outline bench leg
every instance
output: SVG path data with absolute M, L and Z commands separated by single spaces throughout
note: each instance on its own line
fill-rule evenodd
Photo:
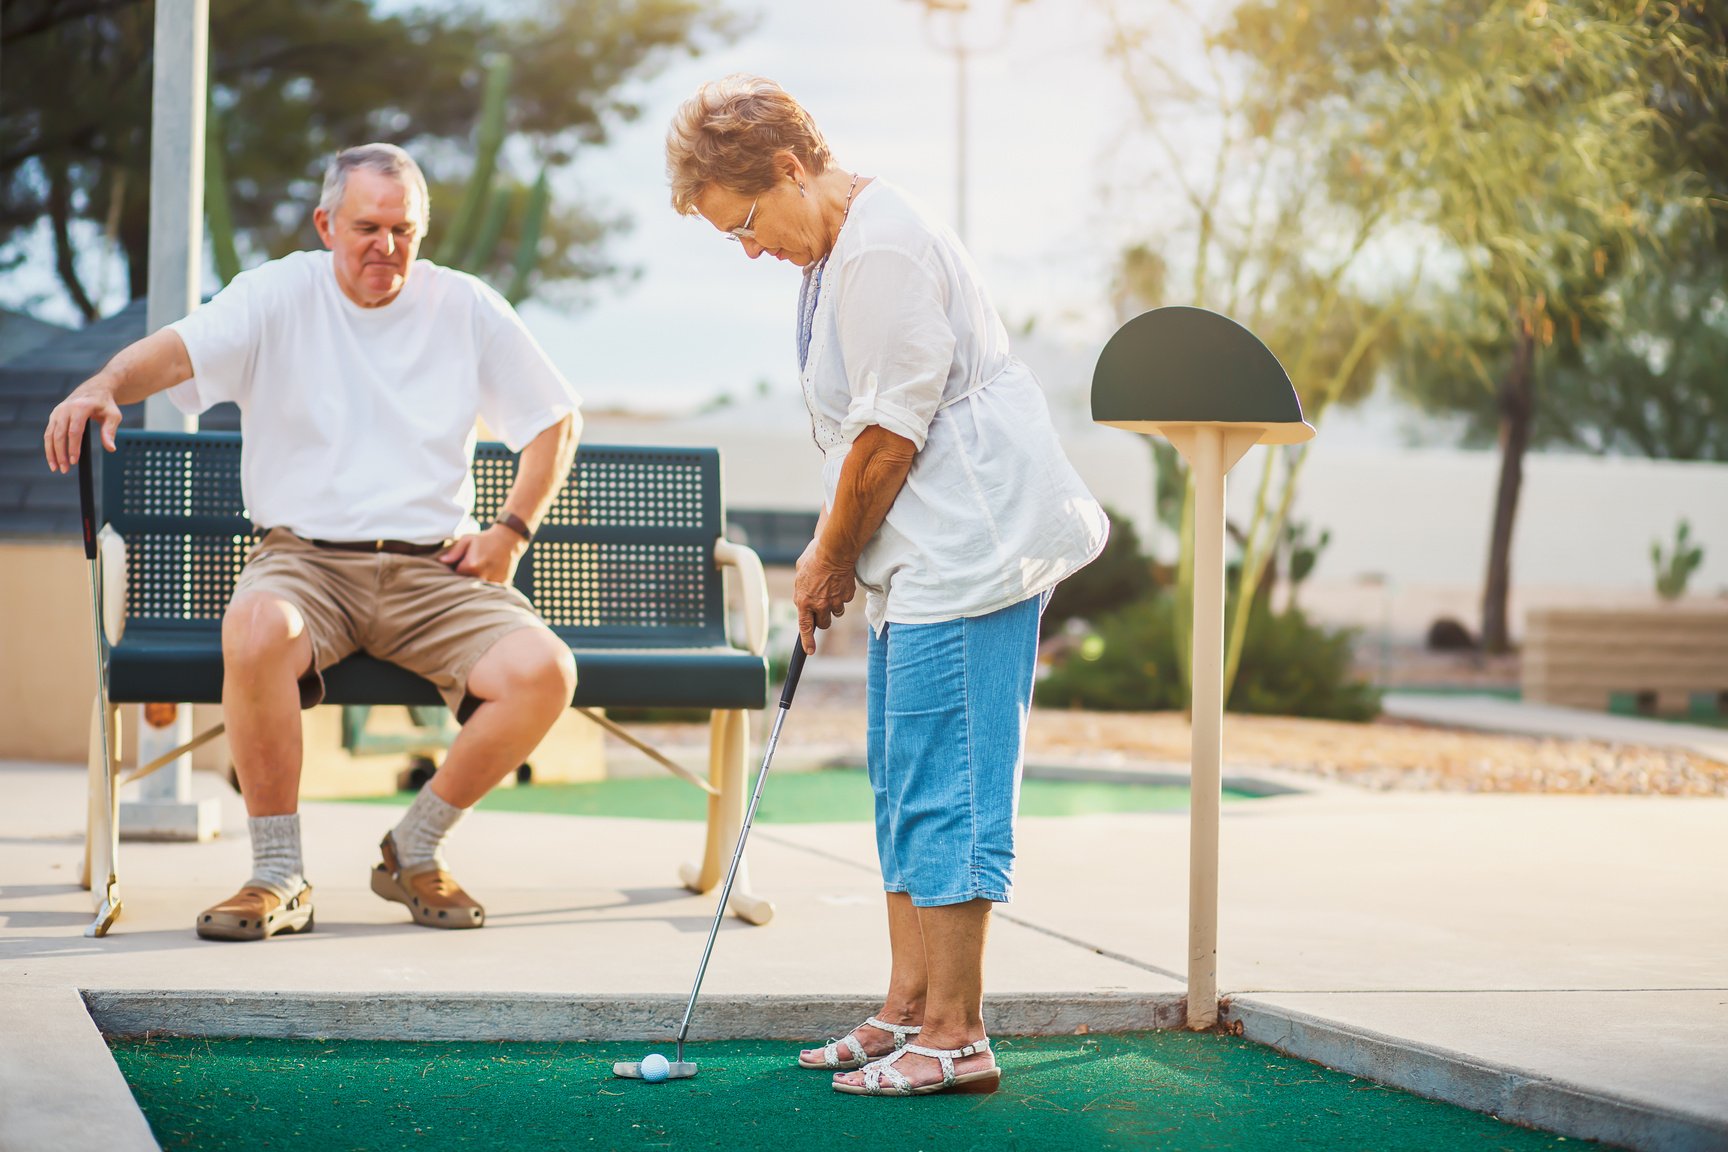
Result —
M 94 700 L 89 743 L 87 791 L 87 826 L 81 885 L 93 893 L 97 918 L 86 928 L 85 935 L 98 937 L 106 934 L 122 911 L 117 878 L 118 837 L 118 811 L 117 784 L 120 765 L 120 712 L 99 692 Z
M 681 882 L 690 890 L 701 893 L 711 891 L 722 884 L 744 820 L 752 782 L 745 771 L 748 736 L 747 712 L 739 710 L 715 710 L 710 717 L 710 781 L 720 794 L 709 798 L 706 840 L 701 863 L 685 863 L 679 871 Z M 773 918 L 773 904 L 752 894 L 747 858 L 740 861 L 729 901 L 729 910 L 748 923 L 761 926 Z

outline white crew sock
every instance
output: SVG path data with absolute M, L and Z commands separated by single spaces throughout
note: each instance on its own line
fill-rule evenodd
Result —
M 275 891 L 285 902 L 298 894 L 304 884 L 300 822 L 297 814 L 247 818 L 254 863 L 253 873 L 247 884 Z
M 443 841 L 455 824 L 465 815 L 467 810 L 454 807 L 437 796 L 429 784 L 421 788 L 405 816 L 392 832 L 400 866 L 405 868 L 432 862 L 443 868 L 445 864 L 442 852 Z

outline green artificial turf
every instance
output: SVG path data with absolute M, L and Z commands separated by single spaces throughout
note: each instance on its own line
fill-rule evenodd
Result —
M 612 1061 L 638 1059 L 654 1047 L 638 1043 L 453 1043 L 239 1039 L 116 1040 L 112 1050 L 161 1144 L 168 1149 L 415 1149 L 773 1149 L 779 1152 L 861 1149 L 1002 1152 L 1019 1149 L 1342 1150 L 1533 1150 L 1583 1146 L 1296 1060 L 1245 1040 L 1216 1034 L 1156 1032 L 1000 1040 L 1003 1087 L 994 1095 L 871 1100 L 843 1096 L 828 1089 L 828 1074 L 793 1067 L 794 1043 L 757 1041 L 692 1044 L 685 1051 L 700 1069 L 696 1078 L 655 1084 L 612 1078 Z
M 662 777 L 626 778 L 579 784 L 539 784 L 493 790 L 478 805 L 491 810 L 698 821 L 706 816 L 706 796 L 690 785 L 669 775 Z M 872 796 L 866 775 L 861 769 L 839 768 L 769 775 L 756 818 L 764 823 L 809 823 L 866 821 L 872 818 Z M 1189 790 L 1184 786 L 1038 778 L 1024 779 L 1019 814 L 1032 817 L 1108 813 L 1180 811 L 1189 805 Z M 412 792 L 362 799 L 367 803 L 406 804 L 412 800 Z M 1249 794 L 1225 789 L 1226 802 L 1253 798 Z

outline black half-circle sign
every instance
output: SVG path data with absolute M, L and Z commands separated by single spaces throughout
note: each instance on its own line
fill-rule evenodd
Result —
M 1293 444 L 1311 439 L 1315 430 L 1304 421 L 1299 399 L 1287 374 L 1273 353 L 1248 329 L 1220 313 L 1189 306 L 1168 306 L 1143 313 L 1123 325 L 1103 348 L 1094 375 L 1091 396 L 1093 421 L 1140 432 L 1163 432 L 1166 426 L 1200 424 L 1252 425 L 1262 427 L 1261 444 Z

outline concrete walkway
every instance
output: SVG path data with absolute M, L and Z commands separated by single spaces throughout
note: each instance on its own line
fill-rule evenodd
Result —
M 1370 793 L 1305 781 L 1301 791 L 1225 806 L 1220 974 L 1232 1027 L 1290 1053 L 1562 1134 L 1651 1149 L 1728 1149 L 1728 800 Z M 479 812 L 452 840 L 453 867 L 490 910 L 486 930 L 443 934 L 415 927 L 366 887 L 377 840 L 396 812 L 362 804 L 305 804 L 308 872 L 317 887 L 317 931 L 248 946 L 198 941 L 189 927 L 196 910 L 231 891 L 249 865 L 241 805 L 219 780 L 198 773 L 197 788 L 222 796 L 225 836 L 209 845 L 124 844 L 124 915 L 109 938 L 85 939 L 91 897 L 76 886 L 85 780 L 81 768 L 0 764 L 0 1150 L 154 1147 L 98 1035 L 160 1030 L 226 1035 L 667 1040 L 680 1017 L 714 905 L 675 886 L 675 867 L 700 847 L 696 824 Z M 999 1035 L 1179 1025 L 1185 948 L 1187 821 L 1185 813 L 1024 820 L 1019 891 L 996 918 L 988 956 L 989 1022 Z M 692 1038 L 759 1036 L 822 1040 L 856 1022 L 882 992 L 888 964 L 868 825 L 760 825 L 749 852 L 755 889 L 779 909 L 763 929 L 727 920 L 708 972 Z

